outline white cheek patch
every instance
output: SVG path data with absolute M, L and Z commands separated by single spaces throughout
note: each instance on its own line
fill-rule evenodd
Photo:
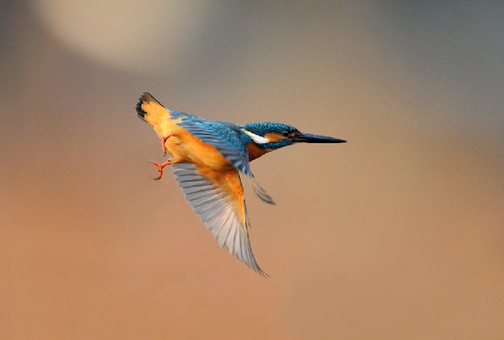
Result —
M 242 131 L 246 134 L 252 139 L 254 143 L 259 144 L 264 144 L 272 142 L 270 140 L 266 138 L 253 133 L 245 129 L 242 129 Z

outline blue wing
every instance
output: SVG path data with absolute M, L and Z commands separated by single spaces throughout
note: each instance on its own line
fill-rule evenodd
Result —
M 255 192 L 262 200 L 270 204 L 274 204 L 273 200 L 259 184 L 255 180 L 250 168 L 248 151 L 246 147 L 246 140 L 241 139 L 243 135 L 241 132 L 242 127 L 240 125 L 217 121 L 207 120 L 188 114 L 175 112 L 171 115 L 178 114 L 182 114 L 186 115 L 178 125 L 184 128 L 191 134 L 199 139 L 203 142 L 213 146 L 229 161 L 234 168 L 247 175 L 251 180 L 252 185 Z M 247 135 L 242 138 L 249 138 Z
M 178 125 L 184 128 L 191 134 L 205 143 L 213 145 L 234 167 L 245 174 L 249 177 L 251 176 L 248 151 L 241 138 L 240 126 L 235 124 L 201 119 L 193 116 L 184 118 Z

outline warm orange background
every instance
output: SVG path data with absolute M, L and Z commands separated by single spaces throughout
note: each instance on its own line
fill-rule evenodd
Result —
M 503 5 L 477 5 L 472 2 L 404 2 L 358 5 L 345 2 L 202 2 L 187 10 L 166 1 L 124 1 L 105 8 L 68 9 L 64 1 L 24 0 L 4 4 L 0 13 L 1 103 L 0 156 L 0 339 L 504 339 L 504 34 Z M 142 91 L 149 91 L 168 107 L 213 119 L 236 122 L 279 121 L 294 125 L 302 131 L 347 139 L 350 143 L 335 145 L 298 145 L 275 152 L 251 163 L 256 177 L 278 203 L 268 207 L 256 197 L 245 180 L 252 244 L 258 262 L 271 277 L 264 280 L 220 247 L 187 204 L 169 169 L 160 183 L 149 179 L 158 173 L 148 161 L 162 160 L 160 144 L 152 128 L 135 117 L 135 105 Z

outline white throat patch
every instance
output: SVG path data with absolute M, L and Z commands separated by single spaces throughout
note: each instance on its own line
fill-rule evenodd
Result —
M 242 129 L 242 131 L 246 134 L 252 139 L 254 143 L 259 144 L 263 144 L 270 143 L 270 140 L 266 138 L 253 133 L 245 129 Z

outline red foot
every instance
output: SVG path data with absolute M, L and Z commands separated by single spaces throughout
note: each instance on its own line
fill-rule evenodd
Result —
M 165 143 L 167 142 L 165 141 L 173 135 L 173 131 L 167 134 L 167 135 L 163 137 L 163 136 L 158 135 L 158 137 L 161 141 L 162 145 L 162 148 L 164 156 L 166 156 L 166 152 L 167 152 Z
M 156 162 L 151 162 L 158 167 L 158 171 L 159 173 L 157 178 L 152 178 L 155 180 L 160 180 L 162 178 L 163 172 L 163 168 L 169 165 L 171 165 L 171 162 L 168 160 L 162 164 L 160 164 Z

